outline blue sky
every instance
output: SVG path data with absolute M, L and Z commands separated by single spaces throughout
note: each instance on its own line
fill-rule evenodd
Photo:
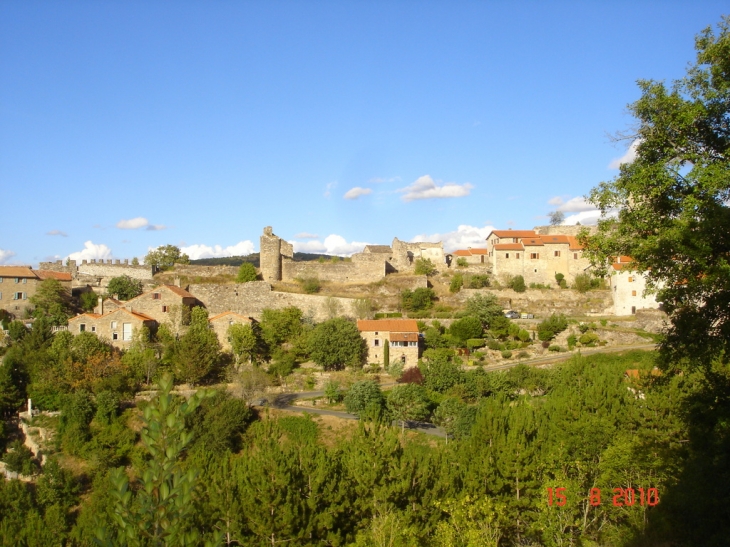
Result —
M 630 143 L 612 143 L 609 136 L 632 125 L 625 106 L 638 98 L 637 78 L 675 80 L 694 58 L 694 35 L 729 11 L 726 2 L 587 2 L 243 1 L 179 2 L 143 1 L 58 2 L 2 1 L 0 9 L 0 263 L 34 264 L 50 258 L 142 258 L 149 248 L 169 243 L 181 246 L 194 258 L 256 252 L 262 228 L 269 225 L 299 250 L 344 254 L 360 250 L 363 243 L 389 243 L 393 238 L 443 240 L 447 249 L 480 245 L 490 228 L 524 228 L 546 223 L 546 213 L 560 207 L 572 222 L 596 217 L 580 199 L 592 186 L 616 176 L 616 165 Z

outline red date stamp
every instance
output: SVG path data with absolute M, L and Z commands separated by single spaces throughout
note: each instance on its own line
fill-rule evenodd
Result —
M 658 488 L 613 488 L 613 495 L 611 499 L 612 505 L 616 507 L 647 506 L 656 506 L 659 502 Z M 567 502 L 566 487 L 561 487 L 555 488 L 547 487 L 548 506 L 565 506 Z M 591 488 L 588 495 L 590 505 L 599 507 L 602 503 L 602 493 L 600 488 Z

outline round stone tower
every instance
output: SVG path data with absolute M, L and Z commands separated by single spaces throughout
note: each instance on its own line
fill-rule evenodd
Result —
M 263 280 L 270 282 L 278 281 L 282 280 L 281 239 L 273 234 L 272 226 L 266 226 L 260 239 L 260 267 Z

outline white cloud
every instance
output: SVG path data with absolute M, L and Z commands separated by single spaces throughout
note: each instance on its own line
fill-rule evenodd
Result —
M 302 252 L 317 253 L 335 255 L 351 255 L 354 253 L 361 252 L 368 243 L 364 242 L 348 242 L 342 236 L 335 234 L 331 234 L 325 238 L 323 242 L 318 240 L 308 241 L 305 242 L 291 241 L 294 248 L 295 252 Z
M 294 236 L 296 240 L 297 239 L 317 239 L 319 236 L 316 234 L 314 234 L 306 232 L 300 232 Z
M 379 177 L 375 177 L 368 180 L 368 183 L 376 184 L 381 183 L 399 182 L 401 179 L 401 177 L 397 176 L 388 178 Z
M 368 195 L 372 193 L 372 189 L 359 187 L 356 186 L 347 191 L 344 195 L 344 199 L 351 200 L 355 200 L 361 196 Z
M 628 149 L 624 155 L 619 158 L 615 158 L 610 162 L 609 167 L 611 169 L 619 169 L 622 164 L 632 163 L 636 158 L 637 152 L 637 148 L 641 141 L 640 139 L 635 139 L 630 145 Z
M 0 264 L 3 264 L 11 258 L 17 254 L 13 251 L 9 250 L 0 249 Z
M 60 230 L 52 230 L 48 232 L 47 231 L 46 235 L 53 236 L 57 236 L 68 237 L 68 235 L 64 232 Z
M 150 224 L 147 218 L 141 217 L 137 217 L 130 219 L 126 220 L 124 219 L 119 221 L 116 225 L 117 228 L 127 230 L 133 230 L 143 228 L 149 231 L 157 231 L 166 229 L 167 227 L 163 225 L 156 225 Z
M 337 181 L 327 183 L 326 188 L 324 194 L 323 194 L 325 198 L 329 198 L 331 195 L 331 191 L 338 185 Z
M 439 187 L 429 174 L 420 177 L 411 185 L 397 191 L 405 193 L 401 199 L 405 202 L 424 199 L 435 199 L 461 197 L 469 195 L 470 191 L 474 186 L 468 183 L 461 185 L 454 183 L 446 183 Z
M 197 244 L 181 247 L 181 252 L 185 253 L 193 260 L 205 258 L 214 258 L 232 256 L 242 256 L 250 254 L 254 252 L 254 245 L 249 239 L 230 246 L 223 247 L 219 245 L 209 246 L 202 244 Z
M 84 249 L 70 254 L 67 258 L 78 261 L 82 260 L 101 259 L 107 259 L 112 258 L 113 254 L 110 248 L 104 244 L 94 244 L 91 240 L 84 242 Z
M 427 242 L 436 242 L 443 241 L 445 252 L 451 252 L 460 249 L 466 249 L 467 247 L 480 248 L 486 248 L 486 239 L 490 232 L 495 229 L 493 226 L 485 226 L 481 228 L 468 225 L 459 225 L 457 230 L 445 233 L 427 234 L 418 235 L 411 239 L 412 242 L 422 241 Z
M 587 202 L 584 197 L 578 196 L 565 201 L 564 201 L 562 197 L 557 197 L 551 198 L 547 203 L 556 207 L 557 211 L 566 212 L 578 212 L 593 211 L 597 208 L 592 204 Z

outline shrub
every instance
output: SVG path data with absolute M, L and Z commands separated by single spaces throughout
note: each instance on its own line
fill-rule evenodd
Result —
M 338 403 L 342 401 L 344 396 L 340 387 L 340 383 L 333 380 L 329 380 L 325 385 L 325 398 L 328 400 L 329 404 L 334 404 Z
M 468 267 L 468 262 L 466 258 L 461 257 L 456 260 L 456 265 L 459 267 Z
M 491 350 L 500 351 L 504 349 L 504 346 L 496 340 L 489 340 L 487 343 L 487 347 Z
M 511 358 L 512 356 L 512 351 L 508 350 L 505 350 L 501 352 L 501 354 L 502 358 L 507 359 Z
M 305 293 L 310 294 L 314 294 L 320 291 L 321 287 L 321 282 L 316 278 L 306 278 L 298 280 L 301 286 Z
M 348 391 L 344 398 L 344 404 L 348 413 L 359 415 L 374 407 L 378 409 L 382 408 L 384 401 L 384 396 L 378 384 L 371 380 L 365 380 L 353 384 Z
M 555 279 L 558 285 L 561 285 L 561 282 L 564 281 L 564 274 L 560 273 L 556 273 L 555 275 Z
M 236 282 L 240 283 L 244 283 L 253 281 L 257 280 L 257 274 L 255 266 L 249 262 L 243 262 L 239 268 L 236 280 Z
M 422 275 L 431 276 L 437 273 L 437 269 L 433 263 L 430 259 L 422 258 L 418 258 L 415 263 L 414 273 L 417 275 Z
M 585 324 L 586 323 L 582 323 L 578 325 L 578 328 L 581 333 L 584 334 L 590 329 L 589 325 Z
M 402 318 L 402 313 L 398 312 L 389 312 L 385 313 L 376 313 L 374 316 L 375 319 L 396 318 Z
M 560 289 L 566 289 L 568 288 L 567 281 L 564 279 L 559 282 Z
M 583 346 L 592 347 L 596 345 L 599 341 L 598 335 L 594 333 L 586 333 L 581 336 L 578 340 Z
M 418 367 L 410 367 L 403 372 L 401 376 L 398 380 L 399 383 L 410 383 L 415 384 L 422 385 L 424 381 L 423 375 L 421 371 Z
M 449 289 L 451 293 L 456 293 L 460 291 L 463 285 L 463 275 L 457 272 L 453 277 L 450 283 Z
M 490 286 L 489 276 L 485 274 L 475 274 L 470 276 L 468 282 L 468 287 L 474 289 L 478 289 Z
M 517 358 L 520 359 L 526 358 L 529 357 L 529 353 L 525 351 L 521 351 L 517 354 Z
M 548 349 L 550 351 L 555 352 L 559 352 L 561 348 L 560 347 L 559 345 L 550 345 Z
M 586 273 L 576 275 L 574 280 L 573 287 L 575 289 L 582 293 L 584 293 L 594 288 L 598 288 L 598 283 L 594 283 L 594 281 L 590 275 Z M 599 280 L 594 280 L 597 282 Z
M 468 316 L 453 322 L 449 329 L 449 333 L 462 345 L 466 345 L 467 340 L 477 338 L 481 336 L 483 331 L 482 324 L 479 318 L 475 316 Z
M 436 297 L 435 292 L 430 288 L 419 288 L 412 291 L 410 289 L 406 289 L 401 292 L 401 305 L 403 309 L 410 312 L 427 310 L 431 308 Z
M 552 314 L 550 317 L 539 323 L 537 328 L 538 332 L 538 337 L 541 341 L 546 342 L 551 340 L 558 334 L 567 328 L 568 325 L 567 320 L 563 314 Z
M 518 332 L 517 337 L 521 342 L 525 343 L 530 341 L 531 340 L 531 336 L 529 332 L 525 329 L 522 329 Z
M 386 372 L 393 377 L 398 378 L 403 374 L 404 365 L 400 359 L 397 359 L 390 362 L 386 368 Z
M 542 283 L 530 283 L 529 288 L 532 289 L 549 289 L 551 288 L 547 285 Z
M 98 302 L 98 296 L 95 292 L 91 291 L 87 291 L 82 293 L 79 298 L 81 306 L 83 310 L 89 312 L 93 310 L 96 306 Z
M 510 288 L 519 293 L 525 292 L 527 288 L 525 284 L 524 277 L 519 274 L 511 279 L 510 284 Z
M 480 338 L 472 338 L 474 339 L 469 339 L 466 341 L 467 347 L 471 350 L 475 349 L 476 348 L 480 348 L 485 346 L 486 342 L 484 339 Z
M 567 337 L 567 341 L 568 347 L 569 349 L 573 349 L 575 346 L 577 342 L 577 338 L 575 334 L 572 334 Z
M 605 319 L 601 319 L 600 322 L 601 326 L 605 327 L 607 324 L 607 320 Z

